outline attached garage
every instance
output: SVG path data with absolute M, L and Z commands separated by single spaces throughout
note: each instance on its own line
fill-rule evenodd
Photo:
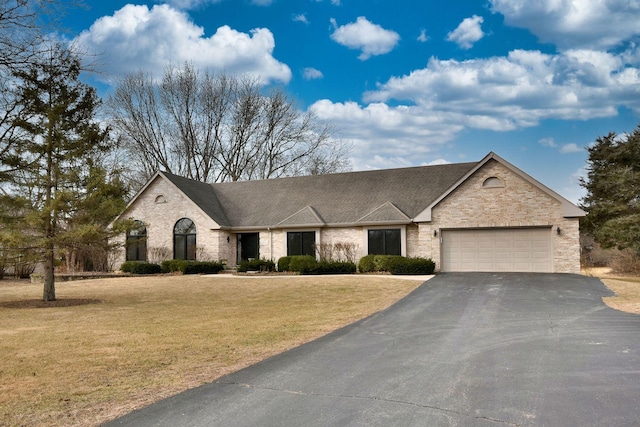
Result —
M 550 227 L 542 228 L 507 228 L 485 229 L 443 230 L 441 236 L 442 271 L 455 272 L 475 271 L 494 272 L 553 272 L 553 253 L 552 232 Z

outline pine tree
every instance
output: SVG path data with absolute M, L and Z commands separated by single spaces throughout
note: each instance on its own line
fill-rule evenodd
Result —
M 20 159 L 18 172 L 12 175 L 13 190 L 31 200 L 31 210 L 24 212 L 25 232 L 37 240 L 43 256 L 44 272 L 44 284 L 43 301 L 55 300 L 54 270 L 56 262 L 56 251 L 65 238 L 66 226 L 87 195 L 77 183 L 91 159 L 108 149 L 108 130 L 101 128 L 95 120 L 96 109 L 100 102 L 94 88 L 80 82 L 81 62 L 78 56 L 63 46 L 55 43 L 42 60 L 24 70 L 15 71 L 15 76 L 20 82 L 20 101 L 24 113 L 13 123 L 28 136 L 17 145 L 15 157 Z
M 589 147 L 588 170 L 587 178 L 581 181 L 581 185 L 587 190 L 587 194 L 583 200 L 582 207 L 589 213 L 581 223 L 582 230 L 591 235 L 605 248 L 616 247 L 620 249 L 630 248 L 640 255 L 640 125 L 632 133 L 621 136 L 611 133 L 604 137 L 598 138 L 593 146 Z

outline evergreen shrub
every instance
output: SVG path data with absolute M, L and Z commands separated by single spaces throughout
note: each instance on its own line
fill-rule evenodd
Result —
M 184 274 L 216 274 L 224 269 L 224 264 L 220 262 L 202 261 L 184 260 L 164 260 L 161 268 L 163 273 L 180 272 Z
M 316 259 L 312 256 L 308 255 L 298 255 L 296 256 L 291 256 L 290 258 L 289 267 L 288 271 L 295 272 L 302 274 L 308 274 L 316 268 L 318 263 Z
M 289 271 L 291 258 L 290 256 L 285 256 L 280 258 L 279 259 L 277 264 L 278 268 L 278 271 L 283 272 Z
M 157 274 L 162 272 L 162 269 L 160 265 L 152 263 L 141 261 L 125 261 L 121 266 L 120 271 L 133 274 Z
M 435 267 L 435 262 L 429 258 L 408 258 L 402 257 L 392 262 L 390 269 L 391 274 L 396 275 L 428 275 L 433 274 Z
M 382 272 L 390 272 L 393 264 L 404 257 L 393 255 L 368 255 L 361 258 L 358 264 L 358 269 L 361 273 Z
M 270 272 L 275 270 L 275 263 L 272 261 L 264 259 L 255 259 L 248 261 L 242 261 L 237 267 L 238 272 L 256 271 L 265 272 Z

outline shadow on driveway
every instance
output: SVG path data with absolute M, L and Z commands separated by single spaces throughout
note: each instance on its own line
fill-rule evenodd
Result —
M 609 426 L 640 425 L 640 316 L 619 312 L 607 307 L 600 298 L 613 294 L 597 279 L 577 275 L 555 274 L 449 273 L 436 276 L 407 297 L 388 309 L 317 340 L 205 385 L 157 403 L 112 422 L 109 426 L 484 426 Z

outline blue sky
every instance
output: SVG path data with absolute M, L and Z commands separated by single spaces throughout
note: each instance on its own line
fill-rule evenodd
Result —
M 266 85 L 279 85 L 298 100 L 300 109 L 313 111 L 319 119 L 331 121 L 337 129 L 336 136 L 353 144 L 352 160 L 353 170 L 385 168 L 480 160 L 491 150 L 574 202 L 583 195 L 577 179 L 583 175 L 587 154 L 584 148 L 602 134 L 632 132 L 640 121 L 640 4 L 634 0 L 450 0 L 445 2 L 425 0 L 180 0 L 135 2 L 86 0 L 87 9 L 73 9 L 64 20 L 71 33 L 66 36 L 95 56 L 97 74 L 90 77 L 105 97 L 119 76 L 142 69 L 160 75 L 168 61 L 178 65 L 188 61 L 199 67 L 236 73 L 251 73 Z

